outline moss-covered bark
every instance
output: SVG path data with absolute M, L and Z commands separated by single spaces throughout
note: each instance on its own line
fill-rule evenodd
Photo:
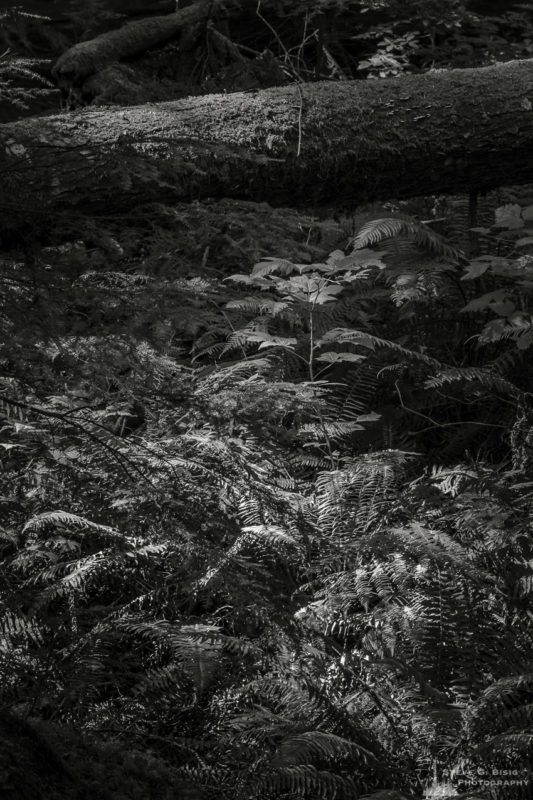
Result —
M 320 203 L 356 204 L 370 199 L 475 190 L 533 181 L 533 59 L 477 69 L 446 71 L 379 81 L 323 83 L 278 87 L 257 92 L 206 96 L 124 109 L 108 108 L 20 121 L 0 127 L 0 144 L 3 162 L 1 178 L 4 196 L 33 198 L 37 206 L 53 207 L 63 203 L 118 209 L 155 198 L 183 199 L 225 196 L 304 206 Z
M 194 5 L 170 14 L 132 21 L 115 30 L 109 31 L 98 36 L 93 39 L 76 44 L 59 57 L 53 67 L 53 74 L 59 82 L 68 84 L 79 82 L 106 67 L 111 63 L 130 58 L 164 42 L 180 33 L 186 28 L 206 18 L 211 4 L 205 0 L 200 0 Z

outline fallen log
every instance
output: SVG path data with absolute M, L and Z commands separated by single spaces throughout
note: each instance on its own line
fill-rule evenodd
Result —
M 92 39 L 77 43 L 63 53 L 53 65 L 52 74 L 61 88 L 79 85 L 87 78 L 114 63 L 124 61 L 143 54 L 149 49 L 156 47 L 190 30 L 200 23 L 208 23 L 232 13 L 238 17 L 243 10 L 255 8 L 256 0 L 198 0 L 185 8 L 178 8 L 172 13 L 146 17 L 128 22 L 120 27 L 100 34 Z M 301 0 L 302 10 L 310 0 Z M 278 0 L 278 7 L 287 2 Z
M 108 31 L 92 39 L 75 44 L 59 57 L 53 66 L 52 74 L 60 86 L 78 84 L 91 75 L 103 69 L 113 62 L 124 60 L 143 53 L 150 48 L 159 45 L 176 36 L 187 28 L 206 18 L 211 5 L 205 0 L 170 14 L 144 18 L 132 21 L 115 30 Z
M 18 203 L 30 202 L 38 209 L 67 206 L 120 210 L 155 199 L 180 201 L 208 197 L 226 197 L 267 201 L 273 204 L 310 207 L 318 204 L 355 205 L 369 200 L 466 191 L 485 191 L 498 186 L 533 182 L 533 59 L 474 69 L 440 71 L 376 81 L 355 81 L 296 84 L 253 92 L 192 97 L 183 100 L 123 108 L 109 107 L 22 120 L 0 126 L 0 190 L 8 206 L 16 198 Z

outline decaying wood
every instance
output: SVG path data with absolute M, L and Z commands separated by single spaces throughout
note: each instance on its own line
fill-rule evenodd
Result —
M 123 60 L 145 52 L 149 48 L 159 45 L 176 36 L 189 26 L 197 23 L 206 17 L 210 10 L 210 3 L 205 0 L 200 0 L 193 5 L 169 14 L 145 18 L 130 22 L 117 29 L 106 32 L 90 40 L 81 42 L 73 46 L 59 57 L 54 65 L 52 72 L 58 83 L 76 83 L 101 70 L 113 62 Z
M 51 72 L 59 84 L 64 86 L 79 85 L 88 77 L 102 70 L 111 63 L 118 62 L 143 54 L 148 49 L 156 47 L 204 22 L 215 20 L 221 16 L 234 15 L 238 17 L 242 11 L 256 10 L 257 0 L 196 0 L 191 5 L 178 9 L 173 13 L 134 20 L 116 29 L 101 34 L 90 40 L 81 42 L 70 48 L 58 58 Z M 292 0 L 276 0 L 275 4 L 278 11 L 285 6 L 290 7 Z M 299 0 L 302 10 L 312 5 L 313 0 Z M 268 6 L 271 0 L 265 0 L 264 5 Z
M 29 198 L 41 209 L 64 205 L 119 210 L 156 199 L 184 200 L 222 196 L 304 206 L 322 203 L 353 205 L 373 199 L 467 191 L 483 191 L 497 186 L 533 182 L 533 59 L 482 68 L 436 72 L 377 81 L 325 82 L 272 88 L 255 92 L 205 96 L 125 108 L 106 108 L 18 121 L 0 127 L 0 145 L 3 156 L 0 191 L 7 197 Z

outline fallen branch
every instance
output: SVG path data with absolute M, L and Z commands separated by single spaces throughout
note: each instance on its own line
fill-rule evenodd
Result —
M 52 74 L 60 86 L 66 84 L 70 85 L 78 83 L 112 63 L 136 56 L 173 38 L 187 27 L 195 24 L 207 18 L 213 4 L 205 0 L 201 0 L 193 5 L 170 14 L 140 19 L 128 23 L 118 29 L 106 32 L 90 40 L 81 42 L 73 46 L 58 58 L 52 70 Z M 220 5 L 220 0 L 215 0 L 215 5 Z

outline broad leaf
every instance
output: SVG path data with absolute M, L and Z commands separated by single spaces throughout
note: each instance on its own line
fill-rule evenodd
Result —
M 329 351 L 323 353 L 315 359 L 318 361 L 322 361 L 331 363 L 350 362 L 358 362 L 365 360 L 366 356 L 350 353 L 340 353 Z
M 497 227 L 509 229 L 518 229 L 524 227 L 524 220 L 521 215 L 521 207 L 517 204 L 507 204 L 497 208 L 495 211 L 495 226 Z
M 500 289 L 485 294 L 470 301 L 466 306 L 461 309 L 463 312 L 474 311 L 481 311 L 489 308 L 499 314 L 506 315 L 511 314 L 515 309 L 514 303 L 510 300 L 508 291 L 504 289 Z
M 279 346 L 293 349 L 293 345 L 297 344 L 297 339 L 293 338 L 274 336 L 264 332 L 256 331 L 254 332 L 250 332 L 246 334 L 246 340 L 250 342 L 260 342 L 259 350 L 271 346 Z

